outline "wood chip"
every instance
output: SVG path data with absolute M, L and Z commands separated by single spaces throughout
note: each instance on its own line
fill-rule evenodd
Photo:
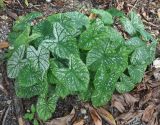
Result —
M 111 115 L 113 114 L 111 114 L 106 110 L 103 108 L 97 108 L 97 110 L 100 115 L 103 119 L 109 123 L 109 125 L 116 125 L 116 123 L 114 117 Z
M 48 122 L 47 121 L 45 125 L 68 125 L 68 121 L 69 121 L 73 118 L 75 114 L 75 110 L 73 109 L 71 113 L 68 115 L 64 117 L 52 119 L 52 120 Z
M 144 110 L 142 118 L 142 121 L 147 122 L 147 123 L 152 119 L 154 111 L 155 111 L 155 106 L 156 105 L 152 104 L 150 105 Z
M 0 43 L 0 49 L 8 48 L 9 47 L 9 43 L 5 41 L 1 42 Z
M 89 109 L 90 113 L 95 125 L 102 125 L 102 120 L 98 113 L 97 112 L 93 107 L 89 106 Z

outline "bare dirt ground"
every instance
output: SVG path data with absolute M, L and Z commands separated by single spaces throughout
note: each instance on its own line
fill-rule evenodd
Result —
M 131 10 L 135 9 L 142 19 L 147 28 L 146 29 L 160 42 L 160 0 L 53 0 L 49 3 L 43 0 L 28 0 L 29 6 L 27 7 L 22 0 L 5 0 L 5 8 L 0 10 L 0 70 L 0 125 L 32 125 L 32 123 L 28 121 L 22 124 L 22 116 L 31 105 L 37 100 L 34 98 L 27 100 L 20 99 L 16 97 L 14 90 L 14 81 L 7 78 L 6 67 L 6 61 L 4 55 L 7 49 L 8 45 L 7 40 L 7 36 L 10 31 L 14 21 L 18 18 L 16 17 L 23 15 L 32 11 L 38 11 L 42 12 L 46 16 L 55 13 L 62 12 L 71 11 L 75 10 L 88 14 L 91 8 L 96 8 L 107 9 L 111 7 L 115 7 L 127 13 Z M 143 81 L 132 91 L 130 93 L 122 94 L 115 93 L 110 103 L 103 107 L 104 111 L 110 112 L 116 122 L 117 125 L 160 125 L 160 69 L 155 69 L 151 64 L 146 72 Z M 76 125 L 101 125 L 95 122 L 96 117 L 98 120 L 99 116 L 96 114 L 96 110 L 86 104 L 81 102 L 74 96 L 70 96 L 64 100 L 59 100 L 56 111 L 53 115 L 53 117 L 46 125 L 62 125 L 62 120 L 65 120 L 66 116 L 70 117 L 70 112 L 74 107 L 76 114 L 71 120 L 71 124 Z M 103 125 L 112 125 L 113 123 L 108 121 L 107 116 L 102 118 Z M 158 43 L 157 48 L 156 58 L 160 57 L 160 46 Z M 56 124 L 57 120 L 58 116 L 60 121 Z M 40 124 L 46 124 L 40 121 Z

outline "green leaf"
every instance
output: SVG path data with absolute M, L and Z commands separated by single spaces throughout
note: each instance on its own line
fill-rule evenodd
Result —
M 131 35 L 131 36 L 135 34 L 136 32 L 136 30 L 133 25 L 131 21 L 126 17 L 121 17 L 120 20 L 126 32 L 129 32 L 127 33 Z
M 56 63 L 60 63 L 56 61 L 58 60 L 54 59 L 50 59 L 50 67 L 48 71 L 47 77 L 48 79 L 48 83 L 54 84 L 58 84 L 59 82 L 55 75 L 54 74 L 54 69 L 62 66 L 61 65 Z
M 38 121 L 35 119 L 34 118 L 33 125 L 39 125 Z
M 16 78 L 17 77 L 19 72 L 22 68 L 25 63 L 23 59 L 25 51 L 25 46 L 20 46 L 12 55 L 9 59 L 7 65 L 7 69 L 8 77 L 11 78 Z
M 117 46 L 121 45 L 119 44 L 124 44 L 125 41 L 121 33 L 120 32 L 119 33 L 117 29 L 116 31 L 116 29 L 109 26 L 107 26 L 106 29 L 105 34 L 108 39 L 113 42 L 116 42 Z
M 89 25 L 89 20 L 87 16 L 81 13 L 74 11 L 76 12 L 68 12 L 64 14 L 71 19 L 71 22 L 70 22 L 73 26 L 74 27 L 78 30 L 80 30 L 84 27 L 88 27 Z
M 26 27 L 26 29 L 20 34 L 19 34 L 15 40 L 16 41 L 13 41 L 14 48 L 16 49 L 20 46 L 22 45 L 26 45 L 30 43 L 32 41 L 40 37 L 40 34 L 36 33 L 35 33 L 31 35 L 30 34 L 30 27 Z
M 83 16 L 84 17 L 81 19 L 83 20 L 76 19 L 77 17 L 75 17 L 73 19 L 74 14 L 79 14 L 75 12 L 67 12 L 69 13 L 64 13 L 56 14 L 52 15 L 47 18 L 48 21 L 51 22 L 52 25 L 55 25 L 55 23 L 59 23 L 71 36 L 78 36 L 76 35 L 80 34 L 80 29 L 76 29 L 79 28 L 83 25 L 79 25 L 79 26 L 78 28 L 78 23 L 81 21 L 85 22 L 83 21 L 87 19 Z M 81 17 L 82 17 L 80 14 L 78 17 Z M 77 22 L 75 21 L 80 20 Z
M 55 111 L 56 105 L 58 98 L 56 95 L 53 95 L 47 99 L 46 97 L 39 97 L 38 100 L 36 108 L 37 108 L 37 111 L 39 118 L 45 121 L 49 119 L 50 118 L 51 118 L 53 112 Z
M 131 22 L 134 27 L 137 31 L 145 29 L 144 28 L 144 27 L 143 23 L 138 15 L 134 12 L 131 12 L 130 11 L 129 16 L 131 20 Z
M 106 11 L 108 12 L 114 17 L 121 17 L 125 16 L 125 13 L 115 8 L 111 8 Z
M 77 46 L 76 39 L 72 38 L 71 37 L 67 32 L 59 23 L 55 23 L 53 27 L 53 31 L 54 33 L 55 39 L 48 39 L 43 41 L 41 45 L 42 46 L 50 50 L 53 54 L 54 55 L 56 55 L 62 58 L 69 58 L 70 55 L 73 54 L 78 56 L 79 54 Z
M 25 113 L 24 118 L 25 119 L 30 121 L 33 120 L 34 116 L 34 113 Z
M 118 78 L 115 77 L 114 73 L 111 73 L 110 69 L 109 71 L 108 69 L 103 63 L 98 70 L 95 76 L 94 84 L 95 90 L 93 92 L 91 100 L 92 100 L 92 104 L 95 106 L 101 106 L 107 103 L 111 98 L 115 88 L 115 82 L 116 82 Z
M 36 112 L 36 109 L 34 105 L 32 103 L 31 108 L 31 112 L 34 113 Z
M 22 68 L 24 69 L 21 69 L 18 76 L 17 81 L 21 87 L 30 87 L 34 85 L 39 83 L 40 81 L 41 72 L 37 71 L 36 71 L 34 67 L 28 64 L 29 65 L 26 65 Z
M 133 66 L 135 65 L 132 65 L 128 66 L 128 71 L 131 79 L 134 83 L 138 83 L 141 82 L 142 78 L 143 78 L 144 74 L 145 71 L 147 66 L 145 65 L 139 65 Z
M 33 12 L 31 13 L 30 13 L 24 16 L 20 16 L 19 18 L 15 23 L 13 27 L 13 30 L 16 31 L 22 31 L 26 29 L 26 27 L 31 26 L 31 21 L 32 21 L 37 18 L 42 16 L 43 15 L 39 12 Z
M 32 63 L 33 61 L 33 65 L 36 69 L 41 71 L 43 75 L 48 69 L 49 67 L 49 51 L 45 48 L 44 48 L 41 46 L 38 47 L 38 50 L 36 50 L 33 46 L 29 46 L 27 49 L 27 57 Z
M 65 95 L 65 91 L 67 93 L 86 91 L 88 89 L 89 79 L 89 73 L 87 68 L 83 62 L 78 58 L 73 56 L 72 54 L 69 61 L 69 68 L 62 68 L 58 69 L 56 68 L 54 72 L 55 75 L 60 82 L 61 85 L 60 86 L 61 89 L 57 89 L 58 92 L 57 93 L 61 96 Z M 60 94 L 62 93 L 63 95 Z
M 149 61 L 150 55 L 150 51 L 148 47 L 147 46 L 143 46 L 141 47 L 140 47 L 136 49 L 135 50 L 132 55 L 130 60 L 133 65 L 138 65 L 151 63 L 149 62 L 150 60 Z
M 147 44 L 141 40 L 141 39 L 137 37 L 133 37 L 131 38 L 128 40 L 127 40 L 125 44 L 128 45 L 126 46 L 134 50 L 139 47 L 144 46 Z
M 112 15 L 106 11 L 98 9 L 92 9 L 92 12 L 100 16 L 100 17 L 104 23 L 105 24 L 113 24 L 113 22 Z
M 90 50 L 88 54 L 86 59 L 86 63 L 89 68 L 90 69 L 94 71 L 96 71 L 103 62 L 107 67 L 113 68 L 111 69 L 114 70 L 121 69 L 123 67 L 127 66 L 127 61 L 128 57 L 126 57 L 126 54 L 124 54 L 122 55 L 121 53 L 117 52 L 117 47 L 118 47 L 115 41 L 114 45 L 113 42 L 110 41 L 106 39 L 106 41 L 102 41 L 99 45 L 95 46 L 94 48 Z M 121 66 L 121 67 L 119 66 L 120 64 Z
M 105 29 L 103 22 L 101 20 L 97 19 L 94 23 L 90 25 L 88 29 L 81 34 L 79 43 L 79 47 L 84 50 L 89 50 L 94 46 L 106 36 Z
M 135 85 L 131 79 L 130 78 L 130 77 L 124 74 L 122 74 L 122 76 L 120 78 L 120 82 L 117 82 L 116 85 L 116 90 L 120 93 L 125 93 L 131 91 L 135 86 Z
M 48 21 L 46 20 L 44 20 L 42 21 L 33 27 L 32 32 L 32 34 L 40 34 L 40 38 L 39 36 L 37 40 L 36 38 L 33 42 L 33 44 L 37 47 L 41 44 L 43 40 L 52 38 L 53 36 L 53 28 L 52 24 Z
M 48 89 L 48 82 L 47 84 L 46 80 L 44 80 L 40 82 L 31 86 L 27 87 L 25 87 L 21 86 L 21 84 L 17 82 L 15 84 L 16 95 L 21 98 L 30 98 L 34 96 L 39 95 L 43 93 L 45 94 Z

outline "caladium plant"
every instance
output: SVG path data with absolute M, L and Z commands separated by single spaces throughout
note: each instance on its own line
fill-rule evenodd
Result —
M 130 12 L 128 16 L 122 12 L 113 8 L 112 9 L 106 10 L 93 9 L 91 12 L 97 15 L 95 18 L 90 18 L 83 14 L 78 12 L 70 12 L 54 14 L 41 21 L 35 25 L 31 25 L 33 20 L 42 16 L 42 14 L 38 12 L 34 12 L 19 18 L 15 23 L 12 31 L 9 36 L 9 40 L 12 46 L 10 51 L 11 55 L 8 61 L 7 69 L 8 73 L 8 77 L 15 79 L 15 88 L 17 96 L 24 98 L 29 98 L 34 96 L 38 97 L 37 105 L 36 107 L 39 118 L 46 120 L 50 118 L 55 109 L 58 98 L 64 98 L 69 95 L 78 95 L 83 101 L 91 101 L 94 106 L 100 106 L 104 105 L 112 98 L 112 94 L 116 91 L 123 93 L 130 91 L 142 80 L 144 73 L 148 65 L 151 64 L 154 58 L 156 46 L 156 41 L 146 30 L 139 16 L 134 12 Z M 121 27 L 124 32 L 120 32 L 116 24 Z

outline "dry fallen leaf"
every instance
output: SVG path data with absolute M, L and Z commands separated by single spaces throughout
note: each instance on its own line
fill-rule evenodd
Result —
M 116 94 L 118 95 L 116 95 L 115 93 L 112 97 L 112 102 L 111 100 L 112 104 L 111 103 L 112 107 L 118 108 L 117 109 L 118 111 L 122 113 L 125 111 L 125 106 L 127 106 L 123 96 L 121 95 Z
M 119 125 L 119 122 L 122 123 L 120 125 L 123 125 L 127 123 L 133 119 L 137 118 L 140 119 L 142 115 L 143 111 L 141 110 L 135 112 L 131 112 L 123 113 L 123 114 L 118 116 L 116 119 L 118 125 Z
M 109 123 L 109 125 L 116 125 L 115 119 L 113 117 L 108 111 L 103 108 L 97 108 L 97 110 L 101 117 Z
M 71 113 L 68 115 L 64 117 L 58 118 L 56 118 L 48 122 L 47 121 L 45 125 L 67 125 L 68 121 L 69 121 L 73 118 L 75 114 L 75 110 L 73 109 Z
M 8 48 L 9 47 L 9 43 L 5 41 L 1 42 L 0 43 L 0 49 Z
M 82 118 L 81 120 L 73 124 L 74 125 L 84 125 L 84 120 Z
M 102 125 L 102 120 L 98 113 L 97 112 L 93 107 L 89 106 L 89 109 L 90 113 L 95 125 Z
M 139 100 L 137 99 L 130 94 L 128 93 L 126 93 L 123 95 L 126 102 L 129 106 L 135 105 L 133 104 Z
M 154 111 L 155 111 L 155 106 L 156 105 L 152 104 L 150 105 L 144 110 L 142 118 L 142 121 L 147 122 L 148 122 L 152 119 Z
M 92 12 L 89 16 L 89 18 L 90 20 L 95 19 L 97 15 L 93 13 Z

